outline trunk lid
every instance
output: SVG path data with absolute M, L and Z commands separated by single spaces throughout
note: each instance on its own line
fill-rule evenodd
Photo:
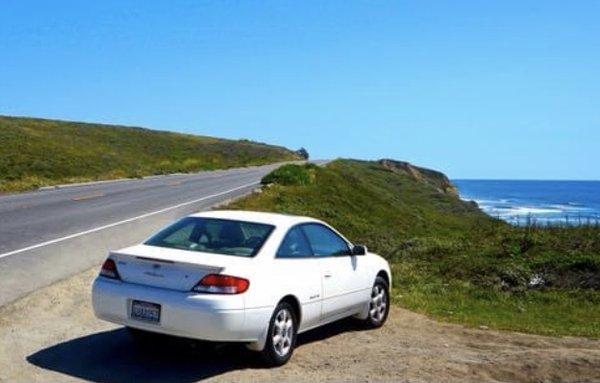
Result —
M 241 257 L 230 256 L 219 254 L 197 252 L 143 245 L 139 245 L 113 252 L 110 255 L 116 262 L 118 272 L 121 278 L 125 282 L 181 291 L 190 291 L 205 275 L 213 273 L 217 274 L 222 272 L 231 265 L 249 261 Z

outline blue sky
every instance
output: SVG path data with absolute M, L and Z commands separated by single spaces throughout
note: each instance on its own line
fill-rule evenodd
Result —
M 0 114 L 18 115 L 125 124 L 232 138 L 248 138 L 297 148 L 304 145 L 315 158 L 351 157 L 369 159 L 391 157 L 442 170 L 454 178 L 600 179 L 600 1 L 580 1 L 256 1 L 51 1 L 4 0 L 0 5 Z

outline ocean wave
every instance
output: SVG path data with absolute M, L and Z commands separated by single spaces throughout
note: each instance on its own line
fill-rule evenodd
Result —
M 479 205 L 491 205 L 489 206 L 504 205 L 513 202 L 515 202 L 508 199 L 491 200 L 489 199 L 469 199 L 467 200 L 472 200 L 476 202 Z
M 584 204 L 577 202 L 566 202 L 566 205 L 573 206 L 584 206 Z
M 483 212 L 512 223 L 520 224 L 530 219 L 536 222 L 561 222 L 569 224 L 576 224 L 589 221 L 600 222 L 600 182 L 580 184 L 570 182 L 566 183 L 558 181 L 529 181 L 525 182 L 513 181 L 507 181 L 490 183 L 486 182 L 478 183 L 474 181 L 461 187 L 461 194 L 464 190 L 463 199 L 475 201 Z
M 600 224 L 600 216 L 581 216 L 557 215 L 555 216 L 500 216 L 499 218 L 511 224 L 518 225 L 527 225 L 531 223 L 542 225 L 552 225 L 556 224 L 574 226 Z
M 570 204 L 556 204 L 550 205 L 551 207 L 563 210 L 564 211 L 569 212 L 590 211 L 591 209 L 587 207 L 586 207 L 582 204 L 572 204 L 568 203 Z
M 546 207 L 522 206 L 513 206 L 509 207 L 491 207 L 490 211 L 497 214 L 510 216 L 513 215 L 519 215 L 523 216 L 532 215 L 555 214 L 562 214 L 565 212 L 563 210 L 554 208 Z
M 585 213 L 593 212 L 593 210 L 586 207 L 575 207 L 558 204 L 540 206 L 526 205 L 508 205 L 504 206 L 483 204 L 479 206 L 487 213 L 496 216 L 544 216 L 548 215 L 555 216 L 559 215 L 564 216 L 568 215 L 575 216 Z

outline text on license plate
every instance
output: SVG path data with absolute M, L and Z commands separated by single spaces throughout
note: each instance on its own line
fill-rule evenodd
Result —
M 133 319 L 156 323 L 160 322 L 161 305 L 154 303 L 136 300 L 132 300 L 131 309 L 131 318 Z

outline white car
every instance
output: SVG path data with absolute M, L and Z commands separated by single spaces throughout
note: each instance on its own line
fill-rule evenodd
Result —
M 292 356 L 297 334 L 345 317 L 354 316 L 370 327 L 383 326 L 389 311 L 389 292 L 391 285 L 391 272 L 388 264 L 382 257 L 368 252 L 364 246 L 354 245 L 326 223 L 312 218 L 288 215 L 241 211 L 211 211 L 191 215 L 167 227 L 141 244 L 110 253 L 93 285 L 93 305 L 96 317 L 127 326 L 136 338 L 148 339 L 148 332 L 212 341 L 243 342 L 251 349 L 260 352 L 269 365 L 282 365 Z

